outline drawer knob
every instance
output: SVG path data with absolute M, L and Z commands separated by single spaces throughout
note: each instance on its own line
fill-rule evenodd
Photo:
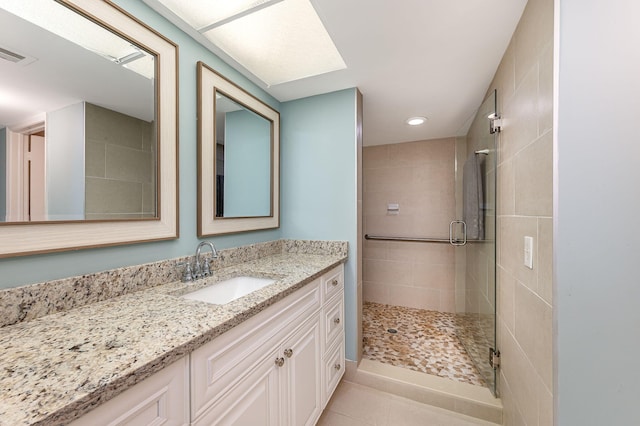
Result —
M 333 279 L 331 282 L 331 285 L 335 287 L 336 286 L 338 285 L 338 281 L 337 279 Z
M 287 358 L 291 358 L 293 354 L 293 350 L 291 349 L 286 349 L 284 350 L 284 354 Z
M 337 364 L 334 364 L 334 368 L 337 370 L 340 370 L 341 369 L 341 365 L 339 363 L 335 363 Z
M 277 358 L 276 357 L 275 363 L 278 367 L 282 367 L 284 365 L 285 359 L 281 357 Z
M 340 318 L 335 318 L 333 322 L 337 325 L 338 324 L 340 324 Z

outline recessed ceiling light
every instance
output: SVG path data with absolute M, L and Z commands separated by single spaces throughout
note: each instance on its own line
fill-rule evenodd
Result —
M 412 117 L 406 120 L 407 125 L 416 126 L 424 124 L 427 120 L 427 118 L 425 117 L 419 116 L 417 117 Z

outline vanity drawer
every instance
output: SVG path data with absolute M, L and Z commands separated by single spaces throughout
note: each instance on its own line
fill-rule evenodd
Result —
M 327 273 L 321 278 L 322 282 L 321 286 L 323 295 L 323 302 L 327 301 L 336 294 L 343 292 L 344 286 L 344 266 L 341 264 L 335 268 L 331 271 Z
M 325 357 L 324 367 L 323 388 L 323 407 L 329 401 L 345 371 L 345 359 L 344 338 L 344 334 L 341 334 L 340 337 L 330 349 Z
M 338 294 L 326 304 L 323 310 L 324 314 L 323 316 L 324 330 L 323 336 L 324 340 L 323 348 L 327 348 L 333 345 L 334 341 L 343 333 L 344 327 L 344 298 L 342 294 Z
M 298 291 L 216 338 L 207 344 L 193 351 L 191 355 L 191 385 L 192 403 L 191 412 L 192 418 L 198 417 L 222 394 L 256 366 L 261 361 L 261 355 L 270 349 L 274 340 L 283 338 L 299 324 L 298 318 L 305 318 L 310 316 L 320 308 L 320 280 L 316 280 Z

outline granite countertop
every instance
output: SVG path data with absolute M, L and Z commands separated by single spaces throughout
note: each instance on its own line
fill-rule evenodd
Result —
M 338 254 L 331 255 L 284 253 L 269 256 L 214 271 L 214 276 L 188 284 L 174 282 L 13 325 L 0 328 L 0 360 L 2 397 L 0 401 L 0 425 L 65 424 L 141 381 L 318 277 L 346 260 L 346 256 Z M 221 280 L 244 275 L 260 276 L 278 279 L 274 283 L 225 305 L 216 305 L 180 298 L 179 295 Z

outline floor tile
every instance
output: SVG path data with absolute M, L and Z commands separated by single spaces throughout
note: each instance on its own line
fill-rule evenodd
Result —
M 461 337 L 472 337 L 476 340 L 481 333 L 476 333 L 477 329 L 473 324 L 466 324 L 468 318 L 462 315 L 367 302 L 363 302 L 363 358 L 447 378 L 461 382 L 481 386 L 486 386 L 483 376 L 479 373 L 461 341 Z M 488 350 L 488 343 L 482 342 L 482 351 Z
M 327 407 L 317 424 L 321 426 L 462 426 L 496 426 L 496 424 L 417 402 L 358 384 L 342 381 L 336 390 Z

